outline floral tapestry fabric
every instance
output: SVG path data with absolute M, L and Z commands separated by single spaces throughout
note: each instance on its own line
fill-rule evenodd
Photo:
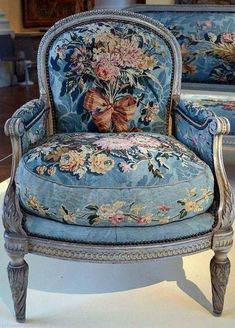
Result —
M 173 69 L 172 57 L 169 47 L 162 38 L 152 31 L 137 25 L 133 25 L 123 22 L 110 22 L 104 23 L 97 23 L 76 27 L 59 35 L 52 43 L 49 49 L 48 62 L 48 69 L 50 84 L 50 88 L 54 102 L 57 132 L 76 132 L 80 131 L 101 132 L 113 132 L 142 131 L 166 133 L 168 113 L 170 105 Z
M 157 134 L 141 133 L 131 133 L 108 134 L 98 133 L 82 133 L 60 134 L 51 137 L 48 142 L 30 151 L 21 159 L 16 176 L 17 191 L 23 207 L 28 211 L 43 217 L 54 219 L 66 223 L 79 225 L 110 226 L 154 225 L 167 223 L 192 217 L 205 211 L 212 205 L 214 188 L 213 176 L 209 167 L 203 162 L 189 149 L 172 137 Z
M 184 95 L 182 95 L 182 99 L 184 99 L 187 101 L 191 101 L 199 106 L 203 107 L 212 111 L 218 116 L 222 116 L 227 118 L 229 120 L 230 124 L 230 135 L 235 135 L 235 96 L 215 95 L 196 95 L 192 93 L 188 93 Z
M 175 36 L 180 44 L 183 62 L 183 82 L 191 82 L 231 84 L 235 84 L 235 13 L 213 12 L 170 12 L 144 11 L 143 14 L 158 20 L 170 30 Z
M 44 142 L 47 136 L 47 129 L 48 109 L 45 105 L 44 101 L 40 99 L 35 99 L 28 102 L 22 106 L 15 112 L 14 116 L 22 119 L 24 126 L 24 132 L 21 138 L 21 144 L 23 153 L 25 153 L 31 148 L 39 144 L 40 143 Z
M 209 124 L 215 115 L 214 112 L 198 103 L 192 101 L 181 99 L 181 100 L 174 110 L 175 132 L 174 133 L 176 138 L 181 142 L 186 145 L 191 149 L 204 161 L 210 166 L 214 172 L 213 146 L 214 136 L 210 130 Z

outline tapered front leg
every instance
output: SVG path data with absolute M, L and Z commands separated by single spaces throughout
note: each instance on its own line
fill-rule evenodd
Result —
M 15 312 L 16 320 L 19 322 L 25 322 L 26 302 L 27 289 L 28 279 L 28 265 L 22 258 L 22 260 L 14 262 L 15 261 L 11 261 L 8 266 L 8 276 L 11 289 Z
M 230 272 L 230 261 L 227 256 L 227 251 L 226 253 L 224 252 L 216 251 L 215 254 L 210 263 L 211 280 L 212 286 L 212 294 L 213 312 L 215 315 L 220 316 L 223 310 L 224 300 L 227 285 Z

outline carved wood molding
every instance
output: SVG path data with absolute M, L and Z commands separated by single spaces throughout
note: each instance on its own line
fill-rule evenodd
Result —
M 36 237 L 29 237 L 29 252 L 46 256 L 78 261 L 111 263 L 134 262 L 148 260 L 152 260 L 160 258 L 194 253 L 211 248 L 211 241 L 212 235 L 208 234 L 194 239 L 192 238 L 184 241 L 161 244 L 146 245 L 126 246 L 127 245 L 119 246 L 96 245 L 80 244 L 52 240 L 48 240 Z

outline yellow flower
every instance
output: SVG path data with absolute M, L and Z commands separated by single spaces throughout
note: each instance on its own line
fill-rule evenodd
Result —
M 138 213 L 144 209 L 145 209 L 145 205 L 144 207 L 143 205 L 134 203 L 134 204 L 131 205 L 131 211 L 134 213 Z
M 119 209 L 123 207 L 125 203 L 124 201 L 117 201 L 113 204 L 113 208 L 116 210 Z
M 196 188 L 191 188 L 193 189 L 187 189 L 187 194 L 192 197 L 196 195 Z
M 170 222 L 170 217 L 168 216 L 166 217 L 164 217 L 160 218 L 158 222 L 160 223 L 158 224 L 166 224 Z
M 156 61 L 154 57 L 152 56 L 150 57 L 144 54 L 143 53 L 141 60 L 140 64 L 139 64 L 138 68 L 144 70 L 148 69 L 152 69 L 155 65 L 156 67 Z
M 59 165 L 61 171 L 69 171 L 75 173 L 73 174 L 79 173 L 79 169 L 84 165 L 85 159 L 83 152 L 79 152 L 74 150 L 71 150 L 66 153 L 62 155 L 60 160 Z
M 41 175 L 42 175 L 46 172 L 47 168 L 46 166 L 42 165 L 43 166 L 38 166 L 36 169 L 37 173 Z
M 37 211 L 41 214 L 45 214 L 45 210 L 46 210 L 39 202 L 36 198 L 35 196 L 29 196 L 28 200 L 27 201 L 28 206 Z
M 185 210 L 188 212 L 197 212 L 202 211 L 202 207 L 195 201 L 186 201 L 185 204 Z
M 104 174 L 108 171 L 109 171 L 114 167 L 114 163 L 115 163 L 113 159 L 109 157 L 105 154 L 99 154 L 97 155 L 92 155 L 90 158 L 90 171 L 96 173 L 100 174 Z

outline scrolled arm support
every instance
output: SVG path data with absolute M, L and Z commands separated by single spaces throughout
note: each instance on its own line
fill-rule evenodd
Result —
M 9 185 L 5 195 L 4 201 L 3 222 L 6 232 L 24 236 L 25 233 L 22 227 L 22 223 L 23 215 L 20 209 L 18 198 L 16 195 L 14 177 L 20 159 L 25 152 L 31 147 L 43 141 L 47 137 L 48 133 L 47 125 L 48 121 L 48 107 L 44 101 L 40 99 L 36 100 L 33 100 L 20 107 L 13 115 L 13 116 L 5 122 L 5 134 L 10 137 L 12 146 L 12 160 L 11 177 Z
M 216 229 L 218 232 L 223 231 L 231 231 L 234 218 L 233 213 L 233 206 L 234 200 L 230 185 L 227 178 L 223 163 L 222 144 L 222 138 L 224 134 L 229 134 L 230 126 L 228 119 L 224 117 L 217 117 L 213 112 L 202 106 L 194 103 L 181 100 L 175 107 L 174 111 L 175 125 L 175 137 L 190 148 L 192 150 L 204 161 L 209 165 L 214 173 L 216 182 L 216 206 L 218 219 L 218 223 Z

